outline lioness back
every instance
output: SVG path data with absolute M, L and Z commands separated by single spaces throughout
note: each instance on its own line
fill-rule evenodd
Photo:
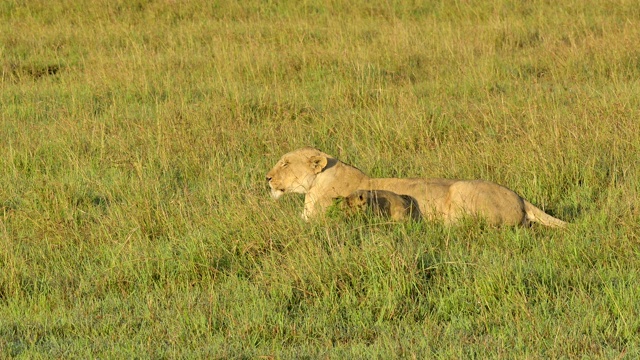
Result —
M 359 211 L 370 210 L 377 215 L 387 217 L 397 221 L 409 218 L 416 220 L 421 219 L 421 214 L 419 208 L 415 199 L 407 195 L 399 195 L 391 191 L 379 190 L 359 190 L 354 192 L 345 198 L 344 203 L 348 208 Z

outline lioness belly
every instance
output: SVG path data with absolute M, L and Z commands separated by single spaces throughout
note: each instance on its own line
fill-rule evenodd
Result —
M 446 220 L 449 222 L 455 222 L 466 216 L 475 216 L 480 217 L 492 224 L 519 225 L 525 223 L 525 216 L 524 201 L 518 194 L 507 188 L 488 181 L 478 180 L 470 181 L 459 181 L 450 186 Z
M 442 217 L 446 211 L 446 207 L 449 194 L 450 186 L 456 182 L 455 180 L 439 179 L 407 179 L 382 178 L 378 179 L 370 179 L 368 185 L 368 189 L 383 190 L 390 191 L 400 195 L 407 195 L 414 199 L 417 203 L 420 211 L 423 216 L 430 219 L 434 219 L 438 217 Z

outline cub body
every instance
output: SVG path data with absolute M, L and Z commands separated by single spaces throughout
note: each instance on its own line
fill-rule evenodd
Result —
M 343 205 L 350 210 L 363 211 L 370 210 L 376 215 L 390 218 L 397 221 L 408 219 L 419 220 L 422 216 L 416 201 L 411 196 L 405 195 L 399 195 L 391 191 L 379 190 L 358 190 L 344 198 Z

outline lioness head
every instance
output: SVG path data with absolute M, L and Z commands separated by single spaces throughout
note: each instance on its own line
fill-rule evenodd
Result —
M 327 155 L 314 148 L 306 147 L 283 155 L 273 168 L 267 173 L 266 178 L 271 190 L 271 196 L 275 199 L 279 199 L 285 192 L 300 193 L 307 194 L 315 178 L 327 165 L 329 159 Z

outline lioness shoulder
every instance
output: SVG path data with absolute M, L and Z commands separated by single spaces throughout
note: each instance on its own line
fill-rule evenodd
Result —
M 380 216 L 389 217 L 394 220 L 398 221 L 410 218 L 416 220 L 421 218 L 420 210 L 415 199 L 407 195 L 400 195 L 390 191 L 380 190 L 357 190 L 344 199 L 343 206 L 351 210 L 360 211 L 370 210 L 375 214 Z

